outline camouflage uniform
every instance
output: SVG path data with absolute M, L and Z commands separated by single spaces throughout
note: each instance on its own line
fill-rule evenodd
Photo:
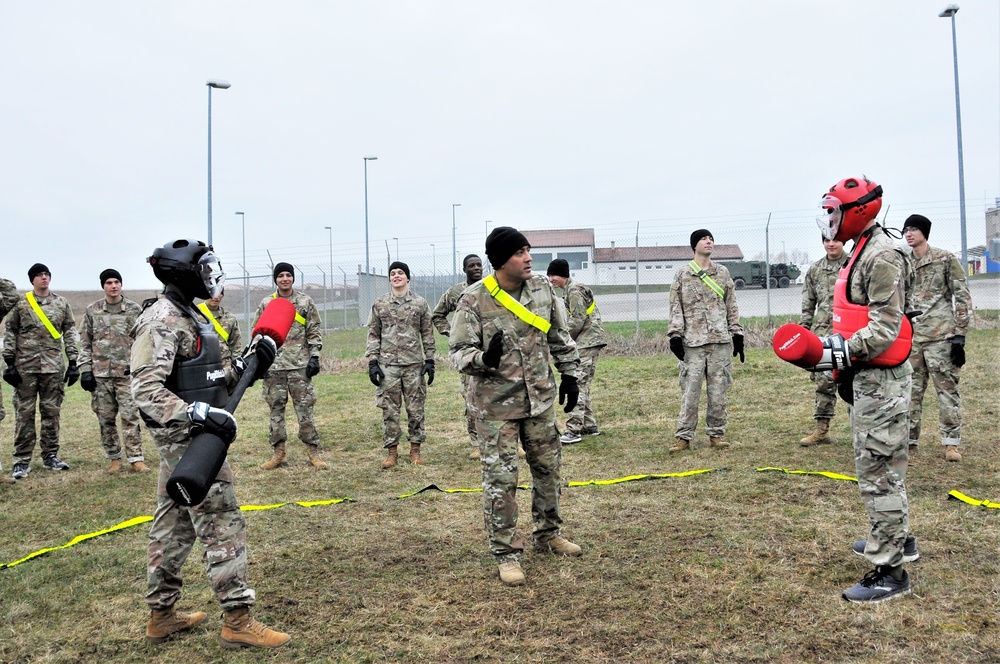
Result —
M 376 300 L 369 315 L 366 360 L 377 360 L 385 375 L 376 389 L 375 405 L 383 410 L 383 447 L 389 448 L 398 446 L 401 437 L 400 410 L 405 398 L 408 423 L 408 438 L 411 445 L 421 445 L 425 440 L 424 410 L 426 395 L 426 386 L 422 371 L 425 360 L 434 358 L 435 348 L 430 309 L 425 299 L 411 292 L 398 297 L 390 292 Z
M 220 339 L 223 363 L 225 367 L 229 367 L 234 358 L 241 356 L 243 351 L 241 331 L 236 317 L 220 305 L 217 309 L 213 310 L 207 302 L 201 303 L 197 308 L 208 317 Z
M 14 306 L 19 298 L 19 294 L 13 281 L 4 278 L 0 278 L 0 322 Z M 5 418 L 6 414 L 3 403 L 2 381 L 0 381 L 0 423 Z M 0 353 L 0 373 L 6 369 L 6 365 Z M 4 481 L 8 478 L 0 479 L 0 483 L 10 483 Z M 2 464 L 0 464 L 0 473 L 2 473 Z
M 851 336 L 847 343 L 853 363 L 863 363 L 856 366 L 853 381 L 852 435 L 859 489 L 872 524 L 865 551 L 866 557 L 875 565 L 900 566 L 902 562 L 904 540 L 908 533 L 908 505 L 905 483 L 908 457 L 907 432 L 912 370 L 908 362 L 892 368 L 865 366 L 864 361 L 877 356 L 887 349 L 898 336 L 905 311 L 909 310 L 907 300 L 908 286 L 912 285 L 912 275 L 905 257 L 880 226 L 875 226 L 853 267 L 848 282 L 848 301 L 868 306 L 869 324 Z
M 545 277 L 534 276 L 523 284 L 520 294 L 512 293 L 528 310 L 552 324 L 547 334 L 517 318 L 491 296 L 481 281 L 471 286 L 462 295 L 453 321 L 449 344 L 451 360 L 459 371 L 472 377 L 467 402 L 472 416 L 476 419 L 478 436 L 482 443 L 483 510 L 491 551 L 501 563 L 517 561 L 524 545 L 515 534 L 518 512 L 516 493 L 518 474 L 517 445 L 520 437 L 532 476 L 532 512 L 535 542 L 543 544 L 558 536 L 562 520 L 559 513 L 561 446 L 555 420 L 556 381 L 550 365 L 553 361 L 562 374 L 580 378 L 580 363 L 575 344 L 570 337 L 565 307 Z M 496 331 L 504 331 L 504 350 L 499 368 L 494 370 L 483 363 L 483 353 Z
M 840 270 L 850 258 L 845 251 L 838 259 L 832 260 L 825 256 L 811 265 L 806 273 L 802 290 L 802 300 L 800 324 L 821 337 L 832 335 L 832 310 L 834 286 Z M 815 398 L 814 419 L 830 420 L 834 416 L 837 397 L 836 385 L 831 372 L 811 372 L 811 378 L 815 385 Z
M 30 463 L 36 442 L 35 409 L 37 399 L 40 424 L 39 441 L 43 458 L 56 457 L 59 449 L 60 411 L 65 392 L 64 377 L 66 369 L 63 359 L 64 352 L 69 361 L 74 362 L 78 359 L 79 337 L 70 304 L 65 298 L 50 292 L 48 296 L 36 298 L 37 303 L 53 326 L 62 336 L 55 340 L 38 317 L 25 297 L 20 297 L 5 320 L 5 330 L 3 356 L 8 366 L 16 367 L 23 380 L 14 393 L 13 402 L 15 417 L 14 463 Z
M 909 360 L 914 373 L 909 415 L 909 444 L 914 445 L 918 443 L 921 431 L 922 404 L 929 377 L 933 381 L 939 404 L 939 425 L 943 444 L 958 446 L 961 441 L 962 410 L 959 389 L 960 368 L 951 363 L 951 337 L 966 335 L 971 318 L 972 304 L 964 270 L 956 257 L 945 250 L 928 246 L 927 254 L 920 258 L 910 256 L 915 275 L 912 310 L 924 312 L 913 322 L 913 347 Z
M 269 440 L 272 448 L 286 441 L 285 408 L 290 396 L 298 419 L 298 434 L 301 441 L 310 446 L 319 446 L 321 441 L 315 422 L 313 410 L 317 398 L 311 379 L 306 377 L 306 367 L 311 357 L 319 358 L 322 350 L 321 326 L 318 311 L 311 297 L 295 289 L 287 299 L 295 306 L 297 317 L 263 382 L 263 396 L 270 409 L 270 429 Z M 275 297 L 284 297 L 276 294 L 264 298 L 257 309 L 251 329 L 255 327 L 267 304 Z
M 442 296 L 432 313 L 431 321 L 438 332 L 444 336 L 450 336 L 451 326 L 446 316 L 457 309 L 459 299 L 464 291 L 470 285 L 464 281 L 450 287 Z M 475 420 L 470 415 L 468 406 L 466 406 L 467 429 L 472 446 L 478 446 Z M 463 399 L 467 404 L 467 394 L 469 387 L 469 375 L 460 373 L 460 392 Z
M 160 455 L 157 506 L 149 535 L 146 603 L 153 609 L 168 609 L 179 599 L 183 583 L 181 571 L 196 539 L 200 542 L 208 578 L 223 609 L 227 611 L 253 605 L 256 592 L 247 585 L 246 525 L 236 498 L 231 467 L 226 460 L 211 486 L 205 501 L 193 507 L 180 506 L 170 498 L 166 490 L 166 483 L 191 441 L 186 403 L 164 386 L 177 360 L 192 357 L 197 354 L 198 324 L 172 301 L 161 294 L 154 303 L 144 309 L 133 330 L 134 341 L 131 352 L 131 391 Z
M 593 293 L 589 287 L 568 277 L 564 288 L 564 300 L 568 315 L 570 336 L 576 343 L 580 357 L 579 399 L 566 424 L 567 431 L 578 435 L 595 432 L 599 430 L 591 405 L 590 389 L 596 372 L 596 364 L 601 351 L 607 344 L 607 337 L 603 327 L 600 311 L 596 305 Z M 594 304 L 594 308 L 588 315 L 587 310 Z
M 130 351 L 132 343 L 130 333 L 141 311 L 138 304 L 125 298 L 113 305 L 103 298 L 88 306 L 82 325 L 79 365 L 81 373 L 92 372 L 97 384 L 91 396 L 91 406 L 99 421 L 102 445 L 107 459 L 122 459 L 122 453 L 116 419 L 120 412 L 127 463 L 144 461 L 141 443 L 139 416 L 130 392 Z
M 732 334 L 743 334 L 735 294 L 735 285 L 726 267 L 712 262 L 705 271 L 725 292 L 721 298 L 704 283 L 687 264 L 678 268 L 670 294 L 670 317 L 668 327 L 668 337 L 680 337 L 684 343 L 685 359 L 679 362 L 679 383 L 682 395 L 681 408 L 675 438 L 691 441 L 695 434 L 702 381 L 707 380 L 706 432 L 710 438 L 724 438 L 727 424 L 727 391 L 732 382 Z

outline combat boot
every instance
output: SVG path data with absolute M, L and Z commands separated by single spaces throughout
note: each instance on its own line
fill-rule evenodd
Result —
M 675 441 L 674 445 L 667 450 L 672 453 L 679 452 L 691 449 L 690 445 L 690 441 L 677 437 Z
M 535 542 L 535 550 L 539 552 L 550 552 L 559 555 L 574 557 L 582 555 L 582 548 L 578 545 L 572 542 L 559 534 L 546 542 Z
M 468 457 L 469 460 L 480 460 L 481 456 L 480 451 L 478 446 L 474 446 Z
M 945 460 L 949 462 L 961 462 L 962 458 L 961 454 L 958 450 L 957 446 L 952 446 L 950 445 L 945 447 Z
M 411 464 L 420 465 L 425 465 L 426 462 L 422 459 L 420 452 L 420 445 L 411 443 L 410 448 L 409 456 Z
M 721 449 L 728 449 L 732 445 L 721 437 L 710 437 L 710 446 L 714 448 Z
M 109 466 L 106 471 L 109 474 L 114 474 L 119 473 L 122 469 L 122 464 L 120 459 L 112 459 Z
M 206 619 L 207 615 L 203 612 L 183 613 L 176 612 L 172 606 L 166 609 L 152 609 L 146 628 L 146 641 L 151 644 L 161 643 L 177 632 L 188 630 L 196 626 Z
M 16 484 L 16 480 L 3 474 L 2 473 L 2 469 L 0 469 L 0 484 Z
M 269 628 L 250 616 L 248 607 L 244 607 L 225 612 L 225 620 L 220 636 L 221 645 L 228 649 L 237 649 L 251 647 L 276 648 L 285 644 L 291 639 L 290 635 Z
M 523 571 L 518 561 L 500 563 L 498 569 L 501 581 L 506 585 L 511 586 L 516 586 L 523 585 L 526 579 Z
M 389 469 L 395 467 L 398 461 L 398 446 L 392 446 L 394 447 L 387 448 L 388 452 L 386 459 L 382 462 L 381 467 L 383 469 Z
M 526 452 L 522 445 L 519 442 L 517 452 L 519 458 L 526 458 Z
M 261 465 L 261 468 L 267 470 L 273 470 L 285 464 L 286 457 L 285 454 L 285 443 L 281 442 L 274 446 L 273 451 L 273 455 L 271 459 Z
M 829 429 L 830 419 L 816 419 L 815 429 L 813 433 L 806 437 L 800 439 L 800 446 L 807 447 L 823 444 L 831 444 L 835 442 L 829 435 Z
M 320 458 L 318 445 L 307 445 L 307 454 L 310 464 L 317 469 L 324 469 L 328 468 L 328 464 Z
M 133 471 L 137 473 L 145 473 L 150 471 L 150 468 L 141 460 L 130 463 L 130 465 Z

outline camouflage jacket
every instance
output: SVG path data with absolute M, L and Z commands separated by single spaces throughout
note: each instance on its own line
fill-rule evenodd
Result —
M 69 361 L 77 361 L 79 353 L 79 336 L 70 304 L 65 298 L 50 292 L 48 296 L 35 298 L 38 304 L 55 329 L 62 334 L 61 339 L 54 339 L 43 323 L 36 315 L 26 297 L 20 297 L 6 319 L 3 355 L 7 365 L 16 367 L 20 372 L 45 374 L 60 373 L 65 370 L 63 350 Z
M 4 318 L 11 309 L 13 309 L 17 301 L 20 296 L 18 291 L 14 282 L 0 277 L 0 322 Z
M 154 302 L 142 310 L 132 330 L 132 343 L 130 363 L 131 377 L 130 389 L 136 405 L 144 415 L 161 426 L 148 428 L 158 445 L 175 443 L 188 438 L 189 422 L 186 412 L 188 404 L 166 387 L 166 383 L 177 361 L 195 356 L 198 352 L 199 324 L 161 292 Z M 226 369 L 227 385 L 234 380 L 231 369 Z
M 607 345 L 607 337 L 603 327 L 600 311 L 596 305 L 593 293 L 589 287 L 572 279 L 568 279 L 564 287 L 564 301 L 567 312 L 570 336 L 574 339 L 578 348 L 601 348 Z M 587 310 L 592 304 L 595 308 L 588 315 Z
M 292 325 L 284 343 L 269 371 L 284 371 L 305 369 L 311 357 L 320 357 L 322 349 L 322 340 L 321 325 L 317 309 L 311 297 L 301 292 L 293 290 L 292 295 L 287 298 L 294 304 L 298 316 L 306 320 L 305 325 L 297 319 Z M 257 309 L 251 331 L 255 326 L 266 306 L 275 296 L 264 297 Z
M 228 339 L 219 334 L 223 361 L 225 366 L 229 366 L 233 359 L 242 355 L 242 337 L 238 321 L 234 315 L 221 306 L 213 311 L 206 303 L 206 307 L 211 312 L 210 323 L 213 317 L 219 325 L 228 335 Z
M 79 368 L 81 372 L 92 372 L 95 377 L 105 378 L 129 376 L 130 352 L 132 341 L 130 334 L 141 311 L 140 305 L 123 297 L 121 303 L 109 304 L 104 298 L 88 306 L 83 320 L 80 338 Z
M 667 333 L 669 337 L 680 336 L 686 346 L 696 347 L 712 343 L 729 343 L 734 334 L 743 334 L 735 293 L 735 285 L 726 267 L 712 262 L 705 272 L 725 290 L 722 298 L 718 295 L 696 275 L 688 263 L 677 268 L 669 299 L 669 320 Z
M 558 298 L 546 278 L 536 275 L 523 284 L 519 300 L 529 311 L 550 322 L 551 326 L 547 334 L 519 319 L 491 296 L 481 281 L 473 284 L 463 294 L 452 322 L 452 332 L 449 341 L 450 358 L 458 370 L 471 376 L 467 407 L 472 417 L 492 420 L 509 420 L 537 416 L 553 406 L 557 393 L 555 377 L 551 368 L 553 360 L 560 373 L 580 378 L 578 350 L 569 334 L 568 319 L 562 300 Z M 499 367 L 494 369 L 483 364 L 483 354 L 497 330 L 504 333 L 503 352 Z
M 838 260 L 831 260 L 825 256 L 811 265 L 808 269 L 805 277 L 801 295 L 802 299 L 800 324 L 820 336 L 829 336 L 832 332 L 832 311 L 834 288 L 840 269 L 846 264 L 850 257 L 845 251 Z
M 915 275 L 911 308 L 915 311 L 923 311 L 914 321 L 914 341 L 920 343 L 945 340 L 955 336 L 965 336 L 971 319 L 972 304 L 965 273 L 958 259 L 951 252 L 929 246 L 927 253 L 921 258 L 911 255 L 910 259 Z
M 447 316 L 457 308 L 458 301 L 464 291 L 469 285 L 468 283 L 463 281 L 452 286 L 443 294 L 432 313 L 432 322 L 437 331 L 444 336 L 449 336 L 451 328 Z
M 906 256 L 885 233 L 881 226 L 876 225 L 870 230 L 871 236 L 855 261 L 848 278 L 848 298 L 850 302 L 868 306 L 869 324 L 855 332 L 848 340 L 848 349 L 852 357 L 861 360 L 867 360 L 876 357 L 887 349 L 898 336 L 901 329 L 904 312 L 911 311 L 908 298 L 908 289 L 912 288 L 913 276 Z
M 424 298 L 409 291 L 401 297 L 394 296 L 391 292 L 377 299 L 373 305 L 368 321 L 368 336 L 365 356 L 367 360 L 375 359 L 383 366 L 403 366 L 423 363 L 427 359 L 433 359 L 435 354 L 435 346 L 430 308 Z

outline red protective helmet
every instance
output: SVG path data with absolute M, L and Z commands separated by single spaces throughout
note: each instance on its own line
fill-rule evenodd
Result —
M 823 211 L 817 218 L 817 223 L 825 237 L 843 242 L 858 235 L 870 221 L 876 218 L 881 208 L 882 187 L 863 176 L 859 178 L 846 178 L 831 187 L 819 204 Z

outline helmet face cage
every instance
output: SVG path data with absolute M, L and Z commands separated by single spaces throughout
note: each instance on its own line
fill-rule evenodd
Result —
M 816 218 L 816 222 L 824 238 L 830 240 L 835 239 L 840 229 L 841 223 L 843 219 L 842 205 L 841 201 L 829 193 L 819 203 L 820 212 Z
M 165 285 L 172 285 L 179 289 L 186 297 L 208 299 L 221 293 L 225 283 L 224 273 L 221 265 L 211 246 L 197 240 L 187 239 L 180 239 L 156 249 L 147 260 L 152 265 L 155 277 Z
M 225 286 L 225 273 L 217 256 L 210 250 L 201 255 L 196 268 L 208 294 L 205 299 L 209 299 L 220 296 Z
M 868 224 L 877 217 L 882 205 L 882 187 L 863 176 L 859 178 L 847 178 L 835 184 L 823 198 L 820 205 L 826 213 L 817 218 L 817 223 L 825 238 L 847 241 L 861 233 Z

